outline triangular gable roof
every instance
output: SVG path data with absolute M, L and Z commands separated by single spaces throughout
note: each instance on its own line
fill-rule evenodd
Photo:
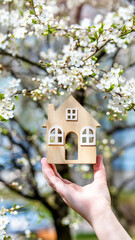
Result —
M 83 111 L 87 112 L 88 118 L 93 121 L 96 127 L 100 127 L 101 126 L 90 114 L 76 99 L 75 99 L 71 94 L 60 107 L 56 110 L 55 111 L 58 115 L 59 113 L 62 109 L 71 108 L 69 107 L 73 107 L 77 105 L 78 105 L 78 107 L 83 109 Z M 48 119 L 47 122 L 46 120 L 42 127 L 46 127 L 48 123 Z M 71 105 L 72 102 L 72 106 Z

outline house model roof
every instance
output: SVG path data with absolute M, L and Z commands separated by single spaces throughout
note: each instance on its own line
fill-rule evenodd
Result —
M 71 95 L 56 111 L 54 105 L 55 104 L 49 104 L 48 107 L 48 120 L 44 123 L 42 127 L 47 128 L 51 120 L 52 123 L 53 121 L 54 115 L 57 115 L 57 118 L 63 114 L 64 116 L 65 114 L 66 109 L 71 108 L 77 108 L 80 113 L 80 117 L 79 117 L 80 119 L 78 120 L 82 119 L 80 120 L 84 122 L 88 121 L 86 122 L 91 122 L 91 125 L 95 127 L 99 127 L 101 126 L 90 114 L 75 98 Z M 62 121 L 61 117 L 60 119 L 60 123 Z

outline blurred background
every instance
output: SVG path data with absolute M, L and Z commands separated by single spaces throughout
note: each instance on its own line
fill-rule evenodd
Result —
M 56 240 L 56 239 L 73 240 L 97 239 L 92 229 L 84 220 L 73 211 L 67 207 L 60 197 L 48 186 L 42 174 L 40 161 L 41 157 L 46 156 L 46 129 L 42 129 L 43 124 L 47 118 L 47 103 L 54 103 L 57 109 L 69 95 L 66 92 L 65 95 L 53 97 L 49 100 L 44 101 L 42 100 L 34 102 L 31 98 L 20 96 L 16 102 L 15 117 L 6 123 L 0 122 L 0 208 L 3 206 L 10 209 L 15 204 L 24 207 L 19 210 L 17 215 L 9 215 L 10 223 L 8 226 L 8 233 L 16 239 L 20 239 Z M 112 199 L 112 207 L 119 220 L 132 237 L 135 237 L 135 113 L 131 110 L 126 118 L 113 121 L 106 115 L 107 109 L 107 102 L 104 98 L 104 94 L 100 93 L 95 89 L 88 87 L 87 90 L 79 90 L 74 93 L 74 96 L 102 126 L 97 132 L 97 154 L 103 154 L 107 173 L 108 184 Z M 18 78 L 22 78 L 22 88 L 33 89 L 35 83 L 31 82 L 31 78 L 40 75 L 44 76 L 45 72 L 37 63 L 41 60 L 45 61 L 48 57 L 48 52 L 50 57 L 54 60 L 61 50 L 61 46 L 65 43 L 65 38 L 58 41 L 49 35 L 43 39 L 38 39 L 30 36 L 23 40 L 18 39 L 18 48 L 23 58 L 14 57 L 0 52 L 0 61 L 1 67 L 4 67 L 4 74 L 0 75 L 0 93 L 4 90 L 12 77 Z M 98 13 L 103 15 L 110 11 L 116 10 L 120 6 L 125 6 L 126 1 L 104 0 L 91 0 L 83 1 L 61 0 L 58 5 L 61 10 L 61 15 L 66 15 L 70 13 L 72 23 L 78 23 L 91 25 L 94 18 Z M 119 49 L 114 53 L 108 55 L 101 51 L 98 57 L 103 69 L 107 71 L 113 66 L 122 65 L 125 71 L 126 79 L 134 78 L 135 66 L 135 43 L 133 43 L 125 49 Z M 57 168 L 61 175 L 83 186 L 93 180 L 93 169 L 91 165 L 58 165 Z M 66 146 L 68 155 L 76 155 L 76 139 L 71 135 L 67 142 Z M 16 1 L 16 4 L 22 7 L 23 1 Z M 16 8 L 15 4 L 9 8 Z M 4 7 L 1 2 L 0 7 Z

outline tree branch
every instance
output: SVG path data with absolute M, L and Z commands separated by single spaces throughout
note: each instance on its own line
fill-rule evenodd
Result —
M 109 135 L 111 135 L 117 131 L 121 131 L 125 129 L 129 129 L 132 128 L 130 129 L 135 128 L 135 124 L 131 125 L 127 125 L 125 124 L 123 125 L 116 126 L 111 129 L 106 130 L 106 134 Z
M 12 57 L 12 58 L 21 60 L 22 61 L 26 62 L 31 65 L 33 65 L 41 69 L 46 72 L 47 72 L 45 68 L 44 66 L 44 68 L 39 64 L 30 60 L 31 59 L 28 59 L 23 56 L 17 55 L 17 54 L 14 56 L 10 53 L 4 50 L 0 49 L 0 54 L 6 56 Z
M 15 193 L 16 193 L 27 199 L 35 200 L 39 201 L 45 206 L 52 212 L 54 212 L 54 207 L 53 209 L 51 205 L 50 207 L 50 205 L 46 200 L 46 199 L 38 195 L 29 195 L 12 187 L 12 185 L 6 182 L 0 177 L 0 182 L 2 182 L 7 188 Z
M 122 183 L 118 188 L 118 195 L 120 195 L 120 194 L 126 185 L 127 185 L 131 182 L 135 180 L 135 173 L 134 175 L 128 178 L 122 182 Z
M 128 144 L 124 146 L 120 149 L 114 154 L 113 155 L 110 159 L 110 161 L 114 161 L 116 158 L 120 157 L 120 156 L 123 150 L 124 151 L 126 149 L 130 148 L 135 146 L 135 141 L 133 142 Z

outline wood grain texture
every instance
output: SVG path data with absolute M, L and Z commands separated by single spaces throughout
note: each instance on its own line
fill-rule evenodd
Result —
M 80 145 L 81 131 L 85 126 L 89 126 L 95 129 L 95 133 L 97 132 L 96 131 L 96 127 L 100 127 L 100 125 L 84 108 L 80 105 L 76 99 L 71 96 L 56 110 L 56 112 L 53 104 L 48 104 L 48 120 L 44 123 L 43 127 L 47 127 L 47 159 L 48 163 L 61 164 L 92 164 L 96 163 L 96 145 L 84 145 L 82 146 Z M 78 138 L 78 160 L 65 160 L 65 142 L 66 136 L 71 132 L 72 132 L 76 134 Z M 63 145 L 59 145 L 53 144 L 55 145 L 50 145 L 48 140 L 49 138 L 49 129 L 53 127 L 58 126 L 62 128 L 63 130 L 64 136 L 64 141 Z M 77 115 L 77 120 L 66 120 L 66 109 L 69 108 L 76 108 L 78 116 Z M 96 134 L 95 135 L 95 139 L 96 138 Z M 96 143 L 96 139 L 95 140 Z

